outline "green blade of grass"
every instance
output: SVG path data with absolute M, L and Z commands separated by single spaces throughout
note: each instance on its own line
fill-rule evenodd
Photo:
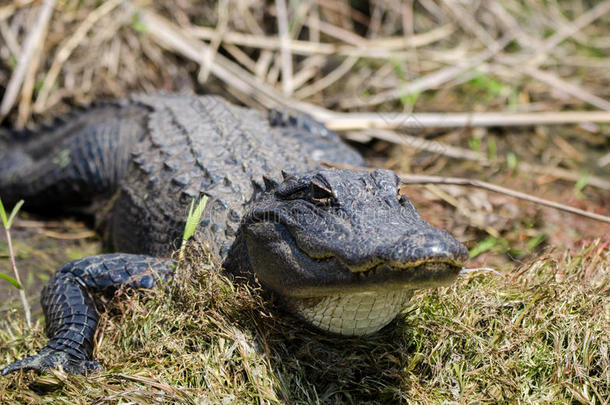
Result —
M 192 201 L 187 219 L 183 236 L 183 239 L 186 240 L 193 236 L 197 226 L 199 223 L 204 210 L 207 203 L 207 196 L 203 196 L 199 201 L 195 209 L 193 211 L 194 201 Z
M 16 280 L 13 278 L 9 276 L 2 273 L 0 273 L 0 279 L 3 279 L 7 281 L 12 285 L 18 289 L 21 290 L 23 289 L 22 285 Z
M 491 250 L 499 244 L 503 244 L 501 238 L 497 238 L 490 235 L 475 246 L 469 251 L 470 258 L 474 258 L 479 255 L 486 252 Z
M 24 200 L 20 200 L 13 208 L 13 209 L 8 219 L 8 223 L 6 227 L 8 229 L 10 229 L 12 225 L 12 223 L 16 215 L 21 207 L 24 203 Z
M 574 186 L 574 191 L 577 196 L 582 195 L 581 193 L 584 188 L 588 185 L 589 181 L 590 174 L 588 173 L 584 173 L 578 180 Z
M 196 208 L 194 208 L 195 199 L 191 203 L 186 221 L 184 232 L 179 255 L 180 259 L 182 259 L 184 255 L 184 250 L 187 242 L 193 235 L 201 219 L 204 210 L 207 203 L 208 197 L 204 195 L 197 204 Z
M 4 227 L 7 228 L 8 221 L 7 218 L 5 209 L 1 199 L 0 197 L 0 216 L 2 220 Z
M 19 210 L 24 203 L 24 201 L 20 200 L 13 208 L 10 215 L 7 217 L 6 211 L 3 204 L 1 198 L 0 200 L 0 216 L 2 220 L 3 225 L 7 230 L 11 228 L 12 222 L 14 219 Z

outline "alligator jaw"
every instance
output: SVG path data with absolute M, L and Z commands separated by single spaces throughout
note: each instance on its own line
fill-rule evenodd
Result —
M 432 262 L 409 267 L 397 267 L 381 264 L 364 271 L 352 272 L 353 282 L 342 285 L 340 293 L 336 288 L 316 288 L 311 297 L 304 298 L 292 297 L 286 299 L 296 314 L 317 328 L 327 332 L 350 336 L 359 336 L 375 333 L 388 324 L 404 309 L 412 295 L 414 289 L 435 287 L 450 284 L 458 275 L 461 267 L 454 263 Z
M 298 299 L 319 298 L 355 294 L 370 294 L 375 293 L 380 294 L 393 293 L 397 291 L 432 288 L 449 285 L 457 278 L 462 267 L 459 263 L 435 261 L 413 265 L 408 267 L 404 265 L 400 267 L 390 265 L 383 263 L 374 266 L 366 270 L 352 271 L 335 258 L 323 259 L 327 264 L 326 268 L 335 268 L 334 274 L 340 274 L 344 276 L 309 285 L 302 285 L 298 288 L 282 291 L 282 295 Z
M 391 322 L 404 308 L 413 294 L 413 290 L 404 289 L 388 291 L 383 293 L 373 292 L 364 292 L 305 299 L 291 298 L 287 299 L 289 305 L 298 316 L 322 331 L 348 336 L 357 336 L 368 335 L 376 332 Z
M 409 265 L 398 265 L 381 263 L 363 271 L 353 272 L 351 273 L 356 284 L 360 285 L 364 288 L 370 286 L 377 290 L 410 289 L 432 288 L 447 285 L 454 281 L 462 268 L 462 264 L 449 260 L 445 261 L 433 261 L 420 263 Z
M 379 264 L 367 270 L 351 273 L 353 279 L 338 286 L 334 285 L 318 286 L 300 289 L 298 293 L 283 297 L 295 314 L 322 331 L 348 336 L 361 336 L 375 333 L 388 324 L 405 308 L 415 289 L 436 287 L 449 284 L 455 280 L 461 268 L 457 263 L 430 262 L 408 267 L 396 267 L 385 264 Z M 346 268 L 337 259 L 328 259 L 343 269 L 339 271 L 344 272 Z

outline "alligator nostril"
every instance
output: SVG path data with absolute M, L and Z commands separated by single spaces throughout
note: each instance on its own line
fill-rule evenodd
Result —
M 405 233 L 389 246 L 379 247 L 378 251 L 379 253 L 378 257 L 383 261 L 405 265 L 430 261 L 462 263 L 468 258 L 468 250 L 458 241 L 445 231 L 433 227 L 429 227 L 418 233 Z
M 451 252 L 448 252 L 445 245 L 437 244 L 433 244 L 428 247 L 428 253 L 429 255 L 434 257 L 439 256 L 444 256 L 449 254 Z

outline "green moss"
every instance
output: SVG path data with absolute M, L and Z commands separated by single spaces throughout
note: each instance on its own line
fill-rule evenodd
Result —
M 486 403 L 509 402 L 541 402 L 566 403 L 601 400 L 610 396 L 610 363 L 607 334 L 610 324 L 607 288 L 610 282 L 608 253 L 598 241 L 574 255 L 544 256 L 503 278 L 486 273 L 462 278 L 451 287 L 418 292 L 402 317 L 376 335 L 358 338 L 344 338 L 317 333 L 281 311 L 280 307 L 255 287 L 233 282 L 218 274 L 203 251 L 191 248 L 182 267 L 181 278 L 158 290 L 141 293 L 125 292 L 114 298 L 101 318 L 96 357 L 107 369 L 87 378 L 56 373 L 40 376 L 28 373 L 1 378 L 3 403 L 17 402 L 87 403 L 109 397 L 114 401 L 199 403 L 198 401 L 242 403 L 430 402 L 460 401 Z M 41 322 L 27 334 L 16 312 L 6 318 L 5 327 L 0 328 L 1 360 L 4 364 L 31 353 L 44 342 Z

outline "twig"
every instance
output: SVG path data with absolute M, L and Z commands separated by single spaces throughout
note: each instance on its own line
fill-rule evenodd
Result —
M 222 38 L 227 28 L 229 19 L 228 16 L 228 10 L 229 2 L 226 0 L 222 0 L 217 3 L 218 13 L 218 20 L 210 46 L 208 46 L 203 54 L 200 64 L 201 67 L 198 76 L 198 80 L 202 83 L 206 82 L 210 73 L 210 68 L 213 63 L 219 47 L 222 41 Z
M 36 50 L 33 55 L 30 65 L 27 70 L 24 82 L 21 91 L 21 101 L 18 107 L 18 115 L 15 127 L 18 128 L 24 128 L 30 115 L 31 111 L 32 96 L 34 92 L 36 72 L 37 72 L 40 62 L 40 58 L 43 50 L 43 41 L 39 41 L 36 46 Z
M 5 20 L 0 19 L 0 34 L 4 40 L 6 45 L 13 57 L 17 60 L 20 58 L 21 52 L 21 48 L 19 43 L 13 32 Z
M 501 56 L 504 63 L 509 63 L 515 66 L 526 64 L 530 67 L 536 67 L 543 63 L 550 53 L 555 47 L 566 39 L 570 37 L 610 11 L 610 0 L 606 0 L 580 16 L 570 24 L 562 25 L 560 30 L 541 43 L 534 43 L 534 54 L 529 54 L 525 55 L 521 54 L 516 56 L 505 55 Z M 522 46 L 532 48 L 532 43 L 524 41 L 529 41 L 529 37 L 520 35 L 516 35 Z
M 134 7 L 134 11 L 139 13 L 141 22 L 145 25 L 156 29 L 147 31 L 151 38 L 163 48 L 176 52 L 196 62 L 201 64 L 201 55 L 208 48 L 206 44 L 192 37 L 183 29 L 152 12 Z M 268 108 L 282 104 L 277 100 L 284 97 L 270 86 L 257 80 L 244 69 L 218 54 L 210 68 L 211 73 L 238 91 L 250 96 L 264 106 Z
M 498 58 L 501 62 L 515 66 L 519 66 L 519 71 L 522 71 L 535 79 L 547 84 L 557 91 L 571 95 L 584 101 L 602 110 L 610 111 L 610 103 L 604 99 L 597 96 L 571 83 L 565 81 L 550 73 L 539 70 L 537 67 L 544 62 L 550 51 L 566 39 L 572 36 L 599 18 L 610 12 L 610 0 L 605 1 L 580 16 L 570 24 L 561 24 L 559 30 L 553 35 L 542 43 L 534 47 L 535 51 L 535 55 L 519 56 L 515 57 L 502 55 Z M 515 35 L 523 47 L 532 47 L 531 39 L 524 35 Z M 495 6 L 496 12 L 502 13 L 503 8 L 499 5 Z
M 503 274 L 492 268 L 488 267 L 471 268 L 467 268 L 463 267 L 459 273 L 459 277 L 464 277 L 469 274 L 480 272 L 488 273 L 492 273 L 498 276 L 503 276 Z
M 42 86 L 34 106 L 35 112 L 41 112 L 44 110 L 49 93 L 59 74 L 63 65 L 69 58 L 72 53 L 80 44 L 85 38 L 88 32 L 98 20 L 111 11 L 120 4 L 122 0 L 109 0 L 103 3 L 99 7 L 89 14 L 79 26 L 71 37 L 64 42 L 54 58 L 53 62 L 46 75 Z
M 359 35 L 353 32 L 328 23 L 320 20 L 314 21 L 313 22 L 311 18 L 307 20 L 307 26 L 311 23 L 315 24 L 319 29 L 322 33 L 335 38 L 347 43 L 357 46 L 366 46 L 366 39 Z
M 292 77 L 293 73 L 292 59 L 292 55 L 289 50 L 288 44 L 290 40 L 288 25 L 288 15 L 285 0 L 277 0 L 275 1 L 277 12 L 277 18 L 278 32 L 280 40 L 280 50 L 282 79 L 282 91 L 285 96 L 289 96 L 293 93 Z
M 222 46 L 227 52 L 229 54 L 239 63 L 253 73 L 257 73 L 257 63 L 247 54 L 239 47 L 232 44 L 227 43 Z M 198 79 L 201 81 L 201 78 Z
M 347 74 L 359 59 L 358 57 L 350 56 L 345 59 L 337 68 L 309 86 L 303 88 L 294 94 L 294 98 L 303 99 L 316 94 L 334 83 Z
M 495 56 L 499 52 L 512 40 L 512 34 L 509 34 L 491 45 L 485 50 L 469 58 L 464 63 L 453 66 L 446 67 L 435 72 L 417 79 L 411 82 L 401 85 L 398 89 L 394 89 L 378 93 L 368 98 L 355 101 L 346 107 L 373 106 L 408 95 L 421 92 L 430 89 L 435 88 L 455 78 L 464 72 L 474 68 Z
M 525 65 L 520 70 L 534 78 L 549 85 L 556 91 L 573 96 L 590 104 L 602 110 L 610 111 L 610 103 L 604 99 L 586 91 L 579 87 L 560 78 L 553 74 Z
M 424 9 L 428 11 L 429 14 L 433 16 L 439 21 L 443 21 L 447 19 L 445 13 L 439 7 L 434 0 L 420 0 L 419 2 Z
M 415 31 L 414 15 L 415 13 L 415 0 L 408 0 L 403 3 L 401 13 L 401 21 L 403 29 L 405 36 L 410 37 L 414 35 Z M 414 55 L 413 60 L 409 63 L 413 66 L 415 66 L 417 71 L 419 71 L 419 58 L 417 53 L 415 47 L 410 47 L 410 49 Z
M 342 136 L 357 142 L 363 140 L 362 133 L 368 138 L 372 137 L 392 143 L 404 145 L 416 149 L 423 150 L 458 159 L 465 159 L 475 161 L 484 166 L 490 166 L 494 163 L 483 155 L 471 150 L 450 145 L 436 141 L 430 141 L 422 138 L 380 129 L 372 129 L 356 133 L 348 132 Z M 519 171 L 548 175 L 561 179 L 576 182 L 582 179 L 582 174 L 572 172 L 568 170 L 555 167 L 550 167 L 538 165 L 526 162 L 518 162 L 516 168 Z M 587 184 L 606 190 L 610 190 L 610 181 L 596 176 L 591 176 L 587 178 Z
M 610 164 L 610 152 L 606 154 L 598 159 L 598 166 L 601 167 L 605 167 L 605 166 Z
M 10 17 L 18 8 L 23 7 L 34 1 L 35 0 L 21 0 L 19 1 L 14 1 L 7 5 L 0 7 L 0 20 L 4 20 Z
M 530 65 L 537 65 L 546 58 L 546 54 L 560 43 L 596 20 L 610 12 L 610 0 L 606 0 L 580 16 L 570 24 L 561 25 L 561 29 L 554 34 L 545 41 L 540 48 L 537 48 L 534 58 L 530 63 Z
M 438 184 L 467 186 L 479 188 L 510 196 L 516 198 L 557 209 L 563 211 L 582 216 L 606 223 L 610 223 L 610 217 L 603 215 L 594 213 L 556 202 L 531 195 L 507 188 L 490 183 L 474 179 L 449 177 L 407 174 L 400 174 L 401 183 L 409 185 L 420 184 Z
M 331 43 L 323 43 L 312 41 L 297 40 L 289 38 L 285 45 L 288 50 L 294 54 L 307 55 L 317 54 L 328 55 L 335 55 L 383 58 L 391 56 L 393 51 L 399 51 L 407 48 L 420 47 L 436 42 L 449 36 L 454 32 L 454 25 L 448 24 L 434 29 L 427 32 L 407 37 L 396 37 L 369 39 L 358 39 L 357 46 Z M 271 36 L 256 35 L 234 32 L 228 32 L 222 37 L 223 42 L 251 48 L 273 50 L 278 50 L 282 46 L 280 38 Z M 197 26 L 187 29 L 188 33 L 200 39 L 213 40 L 215 29 L 208 27 Z M 307 20 L 311 26 L 318 27 L 311 17 Z M 349 45 L 355 42 L 350 37 Z
M 594 213 L 538 197 L 500 186 L 490 183 L 474 179 L 411 174 L 398 174 L 402 183 L 407 185 L 426 184 L 436 184 L 466 186 L 479 188 L 499 193 L 523 200 L 546 206 L 606 223 L 610 223 L 610 217 L 603 215 Z M 326 166 L 344 169 L 367 171 L 376 170 L 372 168 L 364 168 L 348 165 L 339 165 L 325 162 Z
M 4 119 L 14 104 L 19 91 L 31 62 L 33 56 L 38 46 L 38 42 L 42 40 L 43 33 L 46 31 L 48 23 L 51 17 L 56 0 L 45 0 L 41 6 L 36 21 L 27 36 L 17 65 L 7 85 L 0 107 L 0 122 Z
M 298 89 L 318 74 L 321 68 L 325 63 L 327 57 L 320 55 L 313 55 L 308 57 L 300 63 L 302 69 L 294 73 L 293 80 L 293 85 L 295 89 Z M 295 97 L 299 97 L 295 95 Z
M 261 50 L 261 54 L 256 63 L 256 67 L 254 72 L 257 77 L 261 79 L 265 77 L 273 60 L 273 52 L 266 50 Z
M 411 113 L 407 114 L 387 113 L 369 113 L 365 112 L 349 113 L 342 113 L 325 110 L 314 114 L 315 118 L 324 122 L 332 130 L 357 130 L 373 128 L 386 129 L 412 128 L 416 126 L 422 128 L 447 128 L 470 127 L 515 126 L 552 125 L 575 124 L 586 122 L 610 123 L 610 112 L 600 111 L 535 112 L 529 113 L 496 112 L 448 113 Z
M 498 23 L 505 27 L 505 29 L 512 31 L 516 39 L 523 45 L 535 48 L 539 48 L 539 39 L 528 35 L 513 15 L 508 12 L 500 2 L 496 1 L 489 2 L 486 2 L 486 6 L 496 17 Z
M 300 62 L 300 70 L 296 71 L 292 79 L 294 89 L 299 89 L 306 83 L 313 78 L 320 72 L 321 68 L 326 62 L 326 57 L 322 55 L 310 55 Z M 313 2 L 309 8 L 309 23 L 308 37 L 311 43 L 319 45 L 320 41 L 320 33 L 318 25 L 320 17 L 319 12 L 319 5 Z
M 43 235 L 50 238 L 62 240 L 78 240 L 90 238 L 94 237 L 98 234 L 94 231 L 85 231 L 74 233 L 67 233 L 57 232 L 50 230 L 42 229 L 38 231 Z
M 354 8 L 349 6 L 347 2 L 343 2 L 334 0 L 317 0 L 316 2 L 320 8 L 331 11 L 334 13 L 340 14 L 344 19 L 351 19 L 365 26 L 367 26 L 370 22 L 370 17 L 362 12 Z
M 483 163 L 486 159 L 483 155 L 472 150 L 454 146 L 441 142 L 428 140 L 422 137 L 414 136 L 402 133 L 399 134 L 392 131 L 380 129 L 373 129 L 357 132 L 349 132 L 342 134 L 348 139 L 358 141 L 363 135 L 385 141 L 391 143 L 398 144 L 410 147 L 414 149 L 427 151 L 458 159 L 463 159 L 477 161 Z
M 347 130 L 377 128 L 383 129 L 412 128 L 414 123 L 421 128 L 444 128 L 474 126 L 504 126 L 558 124 L 589 122 L 610 122 L 610 112 L 562 112 L 540 113 L 427 113 L 403 115 L 376 113 L 336 113 L 324 108 L 307 103 L 286 98 L 274 88 L 265 83 L 262 83 L 244 69 L 219 54 L 211 68 L 211 73 L 228 84 L 231 89 L 238 91 L 267 108 L 276 108 L 289 107 L 308 114 L 335 130 Z M 201 62 L 199 57 L 207 45 L 193 37 L 192 30 L 179 27 L 151 12 L 136 8 L 142 22 L 156 29 L 147 32 L 163 47 L 173 50 L 194 61 Z M 520 162 L 520 168 L 575 181 L 581 177 L 576 174 L 558 168 L 544 168 Z M 597 178 L 589 177 L 589 184 L 606 189 L 610 189 L 610 182 Z
M 134 381 L 149 387 L 162 391 L 172 399 L 179 399 L 188 403 L 195 403 L 195 401 L 186 390 L 180 388 L 176 388 L 169 385 L 156 379 L 143 376 L 117 373 L 105 375 L 104 378 L 110 377 L 122 380 Z M 106 399 L 116 399 L 117 397 L 113 396 L 103 397 L 104 401 L 100 401 L 95 403 L 106 403 Z
M 367 29 L 366 34 L 367 37 L 374 37 L 378 35 L 380 28 L 382 24 L 383 10 L 383 3 L 375 1 L 371 3 L 370 16 L 370 22 L 366 25 Z M 353 26 L 349 20 L 346 25 L 345 23 L 344 26 L 348 26 L 353 31 Z
M 266 33 L 252 14 L 253 11 L 246 2 L 238 1 L 237 4 L 237 10 L 239 17 L 244 23 L 250 32 L 255 34 L 260 37 L 264 38 Z M 258 58 L 254 72 L 257 78 L 263 79 L 268 71 L 269 66 L 273 59 L 273 52 L 264 49 L 262 49 Z M 223 43 L 227 43 L 227 36 L 232 34 L 228 31 L 223 37 Z
M 289 107 L 308 113 L 321 115 L 329 111 L 321 107 L 287 98 L 271 86 L 258 80 L 246 70 L 219 53 L 215 59 L 215 63 L 210 67 L 211 73 L 229 85 L 228 88 L 233 91 L 237 91 L 248 96 L 252 100 L 267 108 L 276 108 Z M 139 13 L 141 21 L 148 26 L 153 27 L 148 33 L 160 46 L 179 53 L 199 64 L 201 54 L 207 48 L 206 44 L 190 35 L 188 30 L 180 27 L 152 12 L 141 8 L 133 7 L 134 11 Z M 254 106 L 251 100 L 250 105 Z
M 480 41 L 488 47 L 493 47 L 494 39 L 478 22 L 474 15 L 473 10 L 467 10 L 457 2 L 445 0 L 443 2 L 464 30 L 472 32 Z

